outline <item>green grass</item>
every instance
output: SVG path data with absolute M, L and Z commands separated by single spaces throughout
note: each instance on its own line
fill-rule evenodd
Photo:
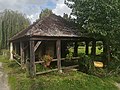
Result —
M 9 61 L 0 56 L 0 61 L 4 62 L 4 66 L 5 71 L 8 73 L 9 78 L 9 82 L 11 89 L 12 90 L 118 90 L 116 86 L 115 87 L 114 82 L 110 77 L 109 79 L 105 78 L 102 78 L 102 79 L 95 76 L 85 74 L 81 72 L 75 71 L 64 71 L 64 73 L 60 74 L 56 72 L 54 72 L 47 74 L 36 76 L 36 78 L 32 78 L 28 77 L 28 76 L 25 70 L 22 70 L 15 62 L 11 61 Z M 5 62 L 3 61 L 7 61 Z
M 83 53 L 85 53 L 85 46 L 79 46 L 78 49 L 78 54 Z M 96 47 L 96 53 L 97 55 L 102 54 L 100 53 L 104 50 L 103 49 L 99 50 L 99 47 Z M 89 55 L 91 52 L 91 46 L 89 46 Z M 70 48 L 70 51 L 73 52 L 73 48 Z

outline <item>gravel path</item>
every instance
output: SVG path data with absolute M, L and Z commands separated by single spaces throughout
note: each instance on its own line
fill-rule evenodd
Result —
M 7 76 L 8 78 L 7 74 L 3 71 L 2 63 L 0 61 L 0 90 L 10 90 L 8 84 Z

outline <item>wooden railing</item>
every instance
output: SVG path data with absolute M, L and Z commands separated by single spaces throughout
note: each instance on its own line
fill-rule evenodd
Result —
M 75 60 L 80 59 L 80 57 L 72 57 L 71 60 Z M 36 61 L 35 64 L 42 63 L 44 63 L 44 61 Z M 68 58 L 61 58 L 61 60 L 66 60 Z M 57 61 L 59 59 L 54 59 L 51 61 Z
M 36 75 L 43 74 L 55 71 L 58 71 L 58 68 L 56 68 L 54 69 L 49 70 L 38 72 L 36 72 Z M 60 69 L 69 69 L 73 68 L 78 67 L 78 65 L 74 65 L 72 66 L 63 67 Z M 71 60 L 76 60 L 80 59 L 80 57 L 72 57 Z M 39 64 L 40 62 L 40 64 L 45 62 L 43 61 L 36 61 L 35 64 Z M 55 61 L 59 60 L 57 59 L 53 59 L 52 62 Z M 61 60 L 66 60 L 66 58 L 61 58 Z

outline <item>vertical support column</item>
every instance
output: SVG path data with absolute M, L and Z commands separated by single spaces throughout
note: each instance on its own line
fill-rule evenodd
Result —
M 109 44 L 108 46 L 108 54 L 107 52 L 108 56 L 108 63 L 107 64 L 110 62 L 111 58 L 111 52 Z
M 96 41 L 94 39 L 92 42 L 91 55 L 95 56 L 96 54 Z
M 107 54 L 107 58 L 106 65 L 109 65 L 110 60 L 111 56 L 110 52 L 111 53 L 110 47 L 108 42 L 106 42 Z
M 108 43 L 106 39 L 106 42 L 104 39 L 103 42 L 103 47 L 104 59 L 106 60 L 102 62 L 106 65 L 107 65 L 110 60 L 110 48 Z
M 13 60 L 13 52 L 12 54 L 13 50 L 13 44 L 14 43 L 10 42 L 10 60 Z
M 87 56 L 89 53 L 89 42 L 88 41 L 85 42 L 86 44 L 85 52 Z
M 74 56 L 77 57 L 78 55 L 78 42 L 76 40 L 74 48 Z
M 105 41 L 103 39 L 103 53 L 106 54 L 107 52 L 107 45 Z
M 35 58 L 34 45 L 34 41 L 30 41 L 30 76 L 33 77 L 36 75 L 35 68 Z
M 23 46 L 24 48 L 23 42 L 20 42 L 20 50 L 21 62 L 21 67 L 24 68 L 24 53 Z
M 17 52 L 17 47 L 15 42 L 14 44 L 14 50 L 16 54 Z
M 58 62 L 57 60 L 58 71 L 61 72 L 62 72 L 61 67 L 61 40 L 57 40 L 56 43 L 56 48 L 57 56 Z

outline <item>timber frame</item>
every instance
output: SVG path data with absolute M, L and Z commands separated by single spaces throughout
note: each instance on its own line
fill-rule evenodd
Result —
M 56 37 L 52 38 L 48 37 L 47 38 L 41 37 L 37 38 L 39 37 L 35 38 L 37 37 L 30 37 L 30 39 L 25 41 L 24 39 L 20 39 L 20 41 L 18 40 L 12 41 L 10 45 L 11 45 L 12 48 L 11 48 L 10 52 L 11 51 L 12 51 L 13 48 L 13 51 L 17 50 L 14 48 L 13 47 L 15 47 L 17 42 L 18 43 L 21 45 L 19 45 L 20 47 L 20 52 L 21 62 L 20 60 L 19 65 L 23 68 L 27 67 L 25 66 L 28 62 L 28 60 L 27 60 L 29 57 L 29 72 L 31 76 L 36 76 L 38 74 L 42 74 L 47 73 L 53 71 L 63 72 L 62 71 L 62 69 L 66 69 L 71 68 L 78 67 L 78 65 L 75 65 L 62 68 L 61 63 L 61 61 L 67 59 L 65 58 L 61 58 L 61 41 L 65 41 L 65 42 L 69 41 L 70 43 L 70 41 L 75 42 L 74 53 L 74 57 L 71 59 L 76 60 L 77 60 L 80 58 L 77 56 L 78 52 L 78 47 L 77 43 L 79 42 L 83 42 L 84 41 L 86 45 L 85 52 L 87 56 L 89 53 L 89 43 L 92 42 L 92 48 L 91 55 L 95 56 L 96 54 L 96 41 L 98 41 L 92 38 L 87 38 L 83 37 L 73 38 L 63 37 L 65 38 L 61 37 L 63 38 L 58 37 L 54 38 Z M 53 39 L 56 43 L 56 50 L 57 58 L 52 60 L 53 62 L 56 61 L 57 61 L 57 68 L 51 70 L 40 72 L 36 72 L 36 64 L 42 63 L 45 61 L 35 61 L 35 52 L 40 45 L 42 41 L 46 40 L 47 39 L 49 41 L 53 41 Z M 29 51 L 26 54 L 30 53 L 29 54 L 27 58 L 26 58 L 25 57 L 25 50 Z M 13 54 L 11 53 L 11 59 L 13 59 Z M 25 45 L 24 41 L 25 42 L 29 42 L 26 45 L 25 47 Z M 36 45 L 35 42 L 35 41 L 37 41 Z M 12 46 L 13 44 L 15 46 Z
M 23 69 L 26 68 L 29 72 L 30 76 L 34 77 L 35 76 L 38 74 L 42 74 L 47 73 L 53 71 L 63 72 L 62 71 L 62 69 L 65 69 L 77 67 L 79 65 L 74 65 L 66 67 L 62 67 L 62 65 L 61 65 L 63 60 L 66 60 L 66 58 L 63 58 L 62 55 L 63 51 L 62 53 L 61 48 L 65 45 L 62 45 L 63 40 L 65 42 L 63 43 L 69 42 L 73 42 L 75 43 L 74 48 L 74 57 L 71 59 L 73 60 L 77 60 L 79 59 L 78 54 L 78 43 L 81 42 L 85 42 L 86 47 L 85 48 L 85 52 L 87 56 L 89 53 L 89 43 L 92 42 L 92 44 L 91 55 L 95 56 L 96 54 L 96 42 L 98 41 L 102 41 L 104 46 L 104 53 L 108 54 L 110 57 L 110 53 L 106 51 L 108 50 L 106 49 L 107 45 L 106 42 L 102 39 L 95 40 L 97 39 L 90 37 L 88 36 L 90 35 L 82 34 L 80 32 L 80 36 L 76 28 L 73 29 L 74 26 L 72 27 L 70 26 L 74 25 L 69 22 L 60 17 L 55 15 L 52 15 L 43 20 L 39 20 L 34 23 L 31 25 L 26 29 L 20 32 L 14 36 L 10 39 L 10 59 L 12 60 L 14 59 Z M 52 62 L 57 62 L 57 68 L 45 71 L 39 72 L 36 71 L 36 64 L 40 64 L 45 62 L 43 61 L 36 61 L 36 56 L 35 54 L 39 47 L 42 46 L 42 42 L 44 42 L 45 41 L 50 41 L 50 42 L 54 41 L 55 43 L 55 48 L 56 58 L 53 59 Z M 16 58 L 17 55 L 19 55 L 20 56 Z M 12 52 L 14 51 L 15 53 Z M 18 59 L 20 60 L 15 60 Z M 109 57 L 108 59 L 110 59 Z

